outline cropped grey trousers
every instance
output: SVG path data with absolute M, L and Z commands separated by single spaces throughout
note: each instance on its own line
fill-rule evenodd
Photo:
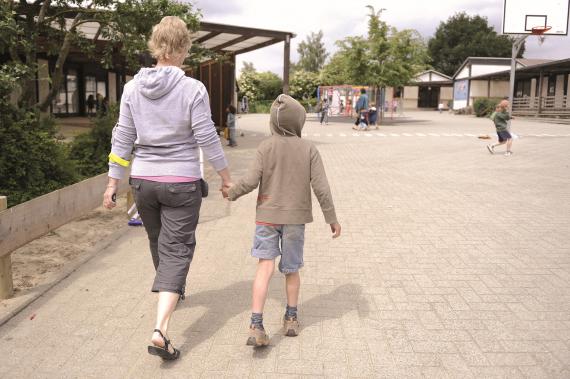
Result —
M 202 200 L 199 182 L 183 183 L 163 183 L 134 178 L 130 178 L 130 182 L 137 207 L 148 236 L 152 258 L 156 273 L 152 288 L 152 292 L 172 292 L 184 295 L 186 279 L 193 256 L 196 244 L 195 231 L 198 223 L 201 204 Z

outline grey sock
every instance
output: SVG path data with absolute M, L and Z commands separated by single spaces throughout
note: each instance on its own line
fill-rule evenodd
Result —
M 296 318 L 297 316 L 297 307 L 292 307 L 288 305 L 287 304 L 286 309 L 285 317 L 290 318 Z
M 251 318 L 251 325 L 255 327 L 260 329 L 264 329 L 263 324 L 263 314 L 261 313 L 252 313 Z

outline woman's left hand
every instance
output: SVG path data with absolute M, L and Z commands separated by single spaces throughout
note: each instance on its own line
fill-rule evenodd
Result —
M 233 183 L 229 182 L 223 182 L 221 187 L 220 190 L 222 192 L 223 198 L 228 199 L 229 197 L 229 191 L 233 185 Z

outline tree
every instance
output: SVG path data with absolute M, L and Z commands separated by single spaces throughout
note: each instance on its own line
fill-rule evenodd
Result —
M 35 197 L 73 183 L 77 179 L 73 163 L 68 158 L 67 153 L 68 147 L 66 143 L 60 142 L 55 138 L 57 129 L 52 118 L 40 120 L 37 113 L 15 107 L 10 101 L 10 96 L 16 88 L 19 76 L 27 75 L 27 67 L 20 65 L 0 65 L 0 140 L 2 144 L 0 151 L 0 193 L 8 197 L 8 206 L 12 206 Z
M 239 93 L 238 91 L 239 99 L 246 95 L 250 103 L 260 98 L 260 92 L 259 85 L 260 87 L 259 79 L 256 72 L 243 72 L 243 70 L 238 80 Z
M 344 81 L 345 83 L 358 84 L 362 85 L 367 84 L 369 77 L 368 73 L 370 57 L 369 47 L 370 47 L 366 38 L 359 36 L 354 37 L 348 37 L 343 40 L 335 42 L 339 49 L 338 55 L 342 58 L 336 62 L 344 65 L 341 71 L 345 73 L 347 76 Z
M 316 92 L 319 85 L 319 76 L 317 73 L 300 70 L 295 72 L 291 75 L 290 84 L 290 92 L 291 96 L 297 99 L 302 100 L 306 100 L 316 96 Z
M 324 85 L 328 85 L 351 84 L 350 76 L 348 71 L 350 67 L 346 53 L 342 51 L 337 51 L 331 58 L 328 64 L 325 65 L 321 71 L 319 77 L 320 84 Z
M 417 31 L 409 29 L 399 31 L 395 28 L 389 26 L 380 18 L 384 8 L 376 12 L 373 7 L 369 6 L 370 12 L 368 22 L 368 33 L 366 37 L 359 36 L 346 38 L 336 42 L 339 49 L 322 71 L 320 80 L 324 84 L 345 84 L 370 85 L 378 88 L 386 86 L 398 87 L 407 84 L 413 76 L 426 67 L 427 56 L 425 43 Z
M 505 57 L 510 58 L 512 53 L 511 49 L 513 41 L 511 37 L 497 34 L 493 27 L 488 25 L 487 19 L 478 15 L 470 16 L 463 12 L 454 15 L 445 22 L 441 22 L 438 27 L 433 38 L 429 39 L 428 48 L 432 60 L 432 64 L 435 69 L 449 75 L 453 75 L 465 60 L 468 56 L 489 57 Z M 524 44 L 518 56 L 522 57 L 524 53 Z
M 63 82 L 63 67 L 71 50 L 83 52 L 106 68 L 118 65 L 134 68 L 138 66 L 140 57 L 147 49 L 146 42 L 151 32 L 151 27 L 167 15 L 175 15 L 181 17 L 191 30 L 197 30 L 199 23 L 198 12 L 193 11 L 191 4 L 165 0 L 35 0 L 5 1 L 0 2 L 0 55 L 5 54 L 10 57 L 8 63 L 27 66 L 27 75 L 22 76 L 19 84 L 21 89 L 20 105 L 29 108 L 38 107 L 45 111 L 58 92 Z M 45 53 L 49 56 L 57 58 L 51 77 L 51 86 L 48 97 L 36 104 L 36 91 L 37 57 L 39 53 Z M 198 60 L 206 52 L 198 46 L 193 46 L 194 52 L 193 59 Z M 85 25 L 96 27 L 94 35 L 90 39 L 85 33 Z
M 276 74 L 269 71 L 257 73 L 257 77 L 259 81 L 259 86 L 260 98 L 264 100 L 269 100 L 275 99 L 278 95 L 282 93 L 283 82 L 281 78 Z
M 268 100 L 276 98 L 281 93 L 282 85 L 282 79 L 274 73 L 269 71 L 260 73 L 256 72 L 252 65 L 245 70 L 243 69 L 238 81 L 239 91 L 238 95 L 241 99 L 245 94 L 250 101 L 263 100 Z
M 243 66 L 241 70 L 241 73 L 253 73 L 257 72 L 254 66 L 253 62 L 248 62 L 244 61 L 243 64 Z
M 303 41 L 298 45 L 297 50 L 300 56 L 299 61 L 294 66 L 294 70 L 302 70 L 310 72 L 318 72 L 322 69 L 329 54 L 326 51 L 323 41 L 323 33 L 320 29 L 318 33 L 312 33 L 308 36 L 307 36 L 305 41 Z

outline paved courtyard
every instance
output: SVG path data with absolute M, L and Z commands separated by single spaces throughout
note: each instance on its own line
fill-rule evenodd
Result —
M 155 297 L 149 291 L 154 273 L 143 229 L 126 229 L 122 237 L 0 328 L 0 378 L 56 377 L 133 378 L 282 378 L 570 378 L 570 126 L 515 120 L 512 128 L 522 137 L 513 144 L 514 156 L 490 155 L 478 135 L 495 135 L 490 120 L 418 111 L 374 131 L 355 133 L 349 123 L 333 122 L 321 127 L 312 116 L 304 130 L 306 138 L 315 141 L 323 157 L 343 231 L 342 238 L 333 241 L 315 200 L 315 223 L 308 225 L 300 304 L 301 334 L 295 338 L 283 337 L 278 330 L 285 303 L 283 279 L 277 272 L 273 279 L 264 318 L 272 339 L 269 348 L 255 350 L 245 345 L 249 317 L 250 287 L 257 261 L 249 256 L 254 225 L 255 193 L 231 204 L 221 200 L 215 190 L 203 206 L 203 221 L 197 232 L 198 246 L 188 279 L 189 296 L 176 309 L 170 335 L 183 354 L 180 361 L 165 363 L 145 352 L 153 328 Z M 245 136 L 238 139 L 239 147 L 227 151 L 236 180 L 251 161 L 255 147 L 268 131 L 268 116 L 246 115 L 237 120 Z

